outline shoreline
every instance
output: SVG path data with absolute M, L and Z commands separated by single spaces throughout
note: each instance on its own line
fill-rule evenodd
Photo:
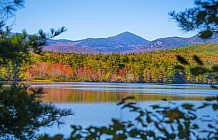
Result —
M 125 82 L 121 81 L 123 82 L 117 81 L 61 81 L 45 80 L 32 80 L 28 81 L 24 80 L 18 81 L 20 83 L 78 83 L 82 82 L 87 83 L 131 83 L 135 84 L 133 83 L 149 84 L 165 85 L 174 85 L 172 84 L 179 85 L 196 85 L 194 84 L 201 85 L 218 85 L 218 83 L 166 83 L 150 82 Z M 0 80 L 0 84 L 1 82 L 12 83 L 13 81 Z

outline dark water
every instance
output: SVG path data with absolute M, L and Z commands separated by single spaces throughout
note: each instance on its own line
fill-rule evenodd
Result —
M 134 96 L 140 107 L 145 108 L 149 108 L 150 105 L 155 104 L 166 105 L 169 103 L 162 100 L 163 98 L 172 101 L 174 101 L 180 104 L 181 103 L 188 102 L 197 105 L 202 104 L 207 96 L 216 95 L 218 94 L 217 90 L 211 89 L 209 85 L 191 85 L 187 84 L 183 85 L 161 85 L 153 84 L 131 83 L 92 83 L 83 82 L 75 83 L 31 83 L 32 87 L 36 87 L 43 86 L 46 92 L 43 101 L 48 103 L 49 102 L 54 103 L 58 108 L 62 108 L 64 109 L 69 108 L 73 110 L 74 114 L 73 116 L 65 117 L 61 120 L 66 123 L 58 127 L 55 125 L 51 127 L 47 128 L 41 128 L 39 133 L 49 133 L 50 135 L 54 135 L 59 133 L 64 134 L 67 136 L 70 134 L 71 130 L 70 125 L 75 124 L 81 125 L 85 127 L 92 125 L 99 126 L 110 123 L 112 118 L 115 118 L 123 120 L 128 120 L 134 117 L 134 115 L 126 110 L 121 110 L 119 106 L 115 105 L 118 101 L 128 96 Z M 206 110 L 212 112 L 212 110 Z

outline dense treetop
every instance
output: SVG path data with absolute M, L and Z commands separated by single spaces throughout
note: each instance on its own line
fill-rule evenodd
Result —
M 208 44 L 206 45 L 196 45 L 184 47 L 168 50 L 160 50 L 156 51 L 137 54 L 132 53 L 128 54 L 87 54 L 65 53 L 58 53 L 46 52 L 42 55 L 32 54 L 31 60 L 33 65 L 27 63 L 23 63 L 22 70 L 20 73 L 20 77 L 29 80 L 41 80 L 64 81 L 90 81 L 113 82 L 141 82 L 180 83 L 206 83 L 210 80 L 213 73 L 206 73 L 205 75 L 197 76 L 193 76 L 188 69 L 191 66 L 187 66 L 187 69 L 182 71 L 174 68 L 177 64 L 179 64 L 176 58 L 176 54 L 184 57 L 190 62 L 192 66 L 196 65 L 193 56 L 198 53 L 199 58 L 203 58 L 204 66 L 208 68 L 212 68 L 212 64 L 217 65 L 218 63 L 217 50 L 218 52 L 218 44 Z M 7 72 L 9 71 L 10 67 L 6 67 L 2 66 L 1 71 L 1 77 L 5 79 L 11 79 Z M 183 79 L 182 81 L 178 81 L 178 79 Z

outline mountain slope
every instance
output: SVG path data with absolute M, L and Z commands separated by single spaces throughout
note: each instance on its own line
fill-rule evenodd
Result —
M 67 52 L 72 53 L 70 52 L 81 53 L 112 53 L 116 52 L 117 53 L 121 53 L 126 51 L 130 51 L 136 49 L 136 47 L 140 46 L 148 42 L 148 41 L 136 35 L 129 32 L 123 32 L 125 33 L 118 34 L 118 35 L 106 38 L 90 38 L 82 40 L 75 41 L 63 40 L 48 40 L 47 43 L 47 47 L 46 45 L 43 49 L 47 51 L 62 52 Z
M 76 46 L 76 47 L 81 48 L 91 47 L 91 48 L 96 50 L 97 52 L 104 53 L 109 53 L 113 52 L 120 53 L 124 51 L 129 51 L 134 49 L 139 46 L 144 44 L 148 41 L 138 36 L 128 32 L 125 32 L 118 35 L 106 38 L 90 39 L 92 38 L 78 41 L 79 42 Z
M 173 37 L 172 37 L 156 39 L 156 40 L 149 42 L 141 46 L 140 46 L 134 50 L 131 51 L 134 52 L 143 52 L 157 50 L 162 50 L 176 48 L 190 45 L 195 44 L 203 44 L 214 43 L 218 43 L 218 35 L 214 35 L 214 36 L 208 39 L 203 39 L 198 36 L 200 35 L 197 35 L 189 38 Z
M 148 51 L 159 50 L 175 48 L 186 46 L 194 44 L 218 43 L 218 35 L 216 34 L 212 37 L 209 39 L 202 39 L 197 35 L 189 38 L 173 37 L 163 38 L 157 39 L 153 41 L 149 41 L 141 37 L 129 32 L 125 32 L 112 37 L 104 38 L 90 38 L 82 40 L 74 41 L 61 39 L 59 40 L 51 40 L 51 39 L 47 41 L 47 45 L 43 49 L 46 51 L 62 52 L 66 52 L 71 53 L 71 52 L 80 53 L 121 53 L 144 52 Z

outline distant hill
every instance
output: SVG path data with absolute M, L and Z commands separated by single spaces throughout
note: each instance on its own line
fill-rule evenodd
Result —
M 135 53 L 157 50 L 161 50 L 175 48 L 186 46 L 194 44 L 218 43 L 218 35 L 216 34 L 212 37 L 209 39 L 201 39 L 198 35 L 188 38 L 174 37 L 170 37 L 157 39 L 153 41 L 149 41 L 141 37 L 129 32 L 126 32 L 113 36 L 106 38 L 90 38 L 82 40 L 74 41 L 61 39 L 59 40 L 55 40 L 49 39 L 47 42 L 47 46 L 44 46 L 43 50 L 48 51 L 58 52 L 79 53 L 128 53 L 137 52 Z
M 202 45 L 194 45 L 166 50 L 161 50 L 149 52 L 146 52 L 138 54 L 134 53 L 120 54 L 87 54 L 65 53 L 57 53 L 45 52 L 44 55 L 34 55 L 33 59 L 35 63 L 31 67 L 30 69 L 21 75 L 26 75 L 25 79 L 32 80 L 46 80 L 57 81 L 61 82 L 66 81 L 79 82 L 77 81 L 96 82 L 136 82 L 159 83 L 207 83 L 211 78 L 211 73 L 207 73 L 203 75 L 196 77 L 192 75 L 189 71 L 190 67 L 194 67 L 198 64 L 194 61 L 193 56 L 197 54 L 197 56 L 201 59 L 203 63 L 205 68 L 210 68 L 214 65 L 218 65 L 218 44 L 206 44 Z M 175 67 L 178 63 L 175 55 L 181 55 L 188 61 L 190 65 L 185 66 L 186 70 L 184 72 L 178 73 L 175 71 Z M 215 84 L 217 80 L 214 79 Z

